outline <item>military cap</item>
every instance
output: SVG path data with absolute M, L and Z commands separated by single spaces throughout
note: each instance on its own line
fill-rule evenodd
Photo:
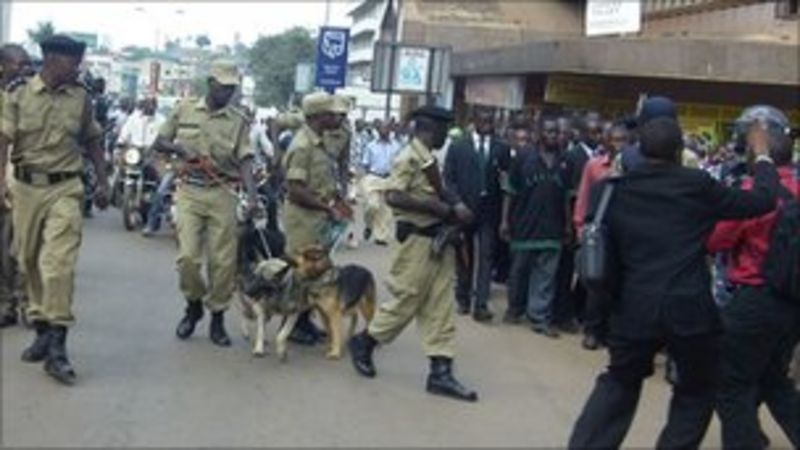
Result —
M 238 86 L 240 83 L 240 74 L 236 65 L 229 62 L 216 62 L 212 64 L 210 71 L 209 77 L 214 79 L 219 83 L 223 85 L 233 85 Z
M 350 99 L 344 96 L 340 95 L 334 95 L 333 98 L 334 102 L 333 109 L 335 113 L 340 114 L 349 114 L 351 107 Z
M 448 123 L 454 121 L 454 115 L 450 110 L 437 106 L 423 106 L 412 112 L 411 117 L 413 119 L 424 117 L 435 121 Z
M 305 116 L 311 116 L 327 112 L 335 112 L 335 96 L 322 92 L 307 94 L 303 99 L 302 104 L 302 109 Z
M 85 42 L 78 41 L 65 35 L 60 35 L 56 34 L 46 39 L 40 43 L 41 50 L 43 55 L 50 54 L 57 54 L 82 58 L 84 54 L 86 46 Z

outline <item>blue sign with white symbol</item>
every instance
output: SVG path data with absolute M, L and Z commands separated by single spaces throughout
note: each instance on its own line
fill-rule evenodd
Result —
M 346 80 L 349 40 L 349 29 L 345 28 L 321 27 L 317 44 L 316 69 L 315 85 L 331 92 L 336 88 L 345 86 Z

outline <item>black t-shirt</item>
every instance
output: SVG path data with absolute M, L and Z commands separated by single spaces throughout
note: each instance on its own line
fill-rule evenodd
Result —
M 551 240 L 559 241 L 563 238 L 566 227 L 566 201 L 568 190 L 565 171 L 567 166 L 562 155 L 556 155 L 552 167 L 548 167 L 538 150 L 533 150 L 522 158 L 517 158 L 510 170 L 508 191 L 513 196 L 510 222 L 512 242 L 519 243 L 533 241 Z

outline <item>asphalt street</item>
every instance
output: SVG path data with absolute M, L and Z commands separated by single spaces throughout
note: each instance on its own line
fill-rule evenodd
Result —
M 109 211 L 87 222 L 77 276 L 76 314 L 79 320 L 70 335 L 69 348 L 79 379 L 75 387 L 61 387 L 46 376 L 40 366 L 20 363 L 19 356 L 33 334 L 20 328 L 2 331 L 2 443 L 4 447 L 201 447 L 335 446 L 402 447 L 564 447 L 573 423 L 606 359 L 604 353 L 582 351 L 577 336 L 551 340 L 534 334 L 526 326 L 483 325 L 459 316 L 457 372 L 464 382 L 478 389 L 482 400 L 473 405 L 427 395 L 423 390 L 427 367 L 413 325 L 392 345 L 381 349 L 377 355 L 378 377 L 372 381 L 356 376 L 348 360 L 325 361 L 322 348 L 290 347 L 289 361 L 283 365 L 271 353 L 261 359 L 252 358 L 239 330 L 239 313 L 235 307 L 227 317 L 228 329 L 235 341 L 231 349 L 216 348 L 207 339 L 208 318 L 204 319 L 193 338 L 184 343 L 173 336 L 183 306 L 177 288 L 174 243 L 166 234 L 149 240 L 123 230 L 118 211 Z M 660 371 L 647 384 L 626 446 L 652 447 L 667 413 L 669 390 Z M 390 251 L 381 247 L 362 245 L 358 250 L 342 250 L 337 257 L 340 262 L 357 262 L 371 268 L 381 281 L 387 270 Z M 788 442 L 765 414 L 764 426 L 776 447 L 788 447 Z M 504 290 L 497 286 L 492 306 L 498 317 L 503 310 Z M 719 428 L 715 422 L 704 444 L 710 448 L 719 446 Z M 380 298 L 385 301 L 387 293 L 381 286 Z

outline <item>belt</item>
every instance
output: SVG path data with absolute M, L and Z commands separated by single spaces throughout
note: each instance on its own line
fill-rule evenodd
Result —
M 387 178 L 391 175 L 389 174 L 382 174 L 374 172 L 368 172 L 369 175 L 372 175 L 381 178 Z
M 53 185 L 75 178 L 79 177 L 83 174 L 80 172 L 43 172 L 35 171 L 22 167 L 18 166 L 14 168 L 14 175 L 16 179 L 26 184 L 37 186 L 48 186 Z
M 184 182 L 188 185 L 195 187 L 207 188 L 219 186 L 219 183 L 200 177 L 196 177 L 188 176 L 184 178 Z

